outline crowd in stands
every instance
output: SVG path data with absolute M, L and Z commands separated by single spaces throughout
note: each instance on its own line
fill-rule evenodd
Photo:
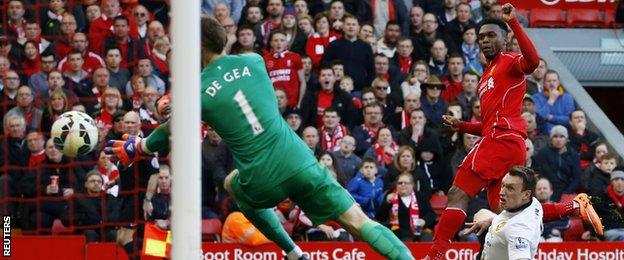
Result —
M 450 115 L 465 121 L 480 122 L 479 79 L 487 65 L 477 43 L 478 23 L 486 17 L 501 17 L 501 5 L 495 0 L 405 0 L 381 1 L 323 0 L 202 0 L 201 13 L 214 16 L 227 31 L 227 54 L 261 54 L 274 87 L 279 109 L 285 120 L 369 216 L 387 225 L 404 241 L 430 241 L 437 217 L 430 201 L 445 196 L 458 165 L 480 140 L 478 136 L 450 131 L 442 125 L 442 115 Z M 168 36 L 168 1 L 106 0 L 4 0 L 0 44 L 0 110 L 2 139 L 0 153 L 0 195 L 3 214 L 12 214 L 25 234 L 48 234 L 59 219 L 76 233 L 84 233 L 90 241 L 118 241 L 129 253 L 139 248 L 142 220 L 155 221 L 161 228 L 168 228 L 170 173 L 165 153 L 142 159 L 127 168 L 119 168 L 100 150 L 105 142 L 129 134 L 144 136 L 168 118 L 156 107 L 156 101 L 170 90 L 169 74 L 170 40 Z M 561 83 L 558 74 L 542 60 L 537 70 L 526 77 L 527 92 L 521 107 L 528 131 L 526 165 L 541 175 L 537 195 L 541 202 L 558 201 L 568 194 L 586 192 L 603 200 L 598 205 L 609 240 L 624 240 L 624 222 L 619 214 L 624 213 L 624 173 L 619 168 L 620 160 L 599 135 L 588 128 L 586 115 Z M 224 220 L 236 207 L 223 188 L 224 177 L 236 167 L 230 151 L 210 126 L 205 126 L 202 147 L 202 218 L 223 220 L 230 240 L 241 242 L 230 234 L 245 234 L 234 230 L 242 220 Z M 48 132 L 58 115 L 71 110 L 83 111 L 95 118 L 100 134 L 98 149 L 88 156 L 69 159 L 55 148 Z M 276 208 L 292 234 L 312 240 L 353 240 L 334 222 L 313 226 L 297 206 L 287 201 Z M 543 239 L 560 242 L 569 224 L 565 221 L 547 226 Z M 487 205 L 482 193 L 470 203 L 470 215 Z M 519 52 L 515 38 L 509 33 L 509 50 Z M 475 236 L 462 236 L 457 239 L 473 240 Z M 518 18 L 526 27 L 526 18 Z

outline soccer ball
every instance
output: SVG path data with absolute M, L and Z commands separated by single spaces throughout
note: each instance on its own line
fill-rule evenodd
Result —
M 56 148 L 69 157 L 82 156 L 92 151 L 98 142 L 98 129 L 93 119 L 88 115 L 82 112 L 76 111 L 70 111 L 62 114 L 53 124 L 51 130 L 51 137 Z

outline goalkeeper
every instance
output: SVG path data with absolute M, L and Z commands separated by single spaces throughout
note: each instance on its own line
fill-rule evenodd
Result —
M 215 130 L 232 151 L 238 171 L 228 175 L 225 180 L 225 188 L 235 199 L 241 211 L 265 236 L 275 242 L 287 254 L 287 259 L 306 259 L 302 251 L 287 234 L 271 208 L 288 197 L 297 202 L 315 224 L 321 224 L 329 220 L 336 220 L 352 234 L 367 242 L 379 253 L 390 259 L 413 259 L 409 250 L 389 229 L 369 219 L 355 203 L 349 193 L 336 182 L 328 171 L 318 163 L 309 148 L 288 126 L 279 113 L 272 84 L 267 74 L 262 57 L 255 54 L 232 56 L 221 54 L 226 43 L 226 34 L 224 29 L 213 17 L 201 17 L 201 41 L 203 70 L 201 74 L 201 119 Z M 123 141 L 109 141 L 106 151 L 117 156 L 123 165 L 128 165 L 142 154 L 151 154 L 169 146 L 169 131 L 166 122 L 144 139 L 132 136 Z

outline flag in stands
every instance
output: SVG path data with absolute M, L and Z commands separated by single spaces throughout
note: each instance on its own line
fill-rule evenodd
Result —
M 146 223 L 145 226 L 144 237 L 144 241 L 143 246 L 142 255 L 147 256 L 164 257 L 168 257 L 171 245 L 171 231 L 161 230 L 156 224 Z

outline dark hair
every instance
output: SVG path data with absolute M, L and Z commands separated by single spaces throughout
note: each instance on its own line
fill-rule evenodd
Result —
M 377 168 L 378 168 L 377 163 L 373 158 L 367 157 L 365 158 L 363 158 L 359 166 L 360 170 L 366 163 L 372 163 Z
M 342 60 L 338 59 L 335 59 L 331 61 L 331 65 L 330 65 L 333 69 L 333 66 L 337 65 L 341 65 L 344 66 L 344 64 Z
M 332 159 L 332 168 L 336 175 L 336 179 L 339 184 L 345 188 L 348 182 L 347 177 L 343 172 L 341 167 L 333 153 L 329 152 L 330 151 L 326 151 L 322 153 L 318 156 L 319 161 L 322 156 L 327 155 Z
M 323 111 L 323 115 L 325 115 L 327 113 L 332 113 L 334 112 L 338 114 L 338 118 L 339 117 L 341 116 L 339 115 L 337 109 L 333 106 L 331 106 L 327 108 Z
M 505 32 L 505 36 L 508 31 L 508 27 L 506 23 L 501 19 L 492 17 L 488 17 L 484 19 L 483 19 L 479 25 L 478 28 L 477 33 L 480 31 L 481 27 L 487 24 L 491 24 L 496 25 L 502 30 Z
M 250 31 L 254 32 L 254 27 L 252 25 L 245 23 L 244 23 L 239 26 L 238 27 L 236 33 L 237 37 L 239 33 L 244 30 L 252 30 Z
M 319 70 L 319 74 L 320 76 L 320 71 L 325 70 L 331 70 L 333 74 L 333 69 L 331 65 L 329 64 L 324 64 L 322 65 L 321 65 Z
M 531 191 L 531 196 L 535 196 L 535 189 L 537 181 L 537 179 L 535 173 L 531 168 L 520 166 L 513 166 L 509 172 L 510 177 L 511 176 L 518 177 L 522 179 L 523 186 L 522 191 L 528 190 Z
M 277 34 L 281 34 L 285 36 L 287 36 L 287 34 L 284 30 L 280 29 L 276 29 L 278 30 L 274 30 L 270 33 L 269 38 L 269 43 L 273 38 L 273 36 Z
M 604 154 L 602 158 L 602 161 L 606 160 L 610 160 L 612 159 L 616 160 L 616 163 L 618 158 L 617 154 L 610 152 L 608 152 Z
M 353 19 L 357 21 L 358 23 L 359 25 L 360 23 L 359 18 L 349 13 L 345 13 L 342 19 L 343 23 L 346 19 Z
M 465 72 L 464 72 L 463 76 L 465 77 L 467 75 L 472 75 L 477 77 L 477 81 L 478 80 L 480 79 L 479 75 L 474 72 L 475 71 L 470 70 Z
M 80 50 L 76 49 L 72 49 L 67 56 L 68 57 L 73 54 L 79 54 L 83 59 L 84 57 L 82 56 L 84 56 L 82 52 Z
M 362 110 L 365 113 L 367 109 L 372 107 L 376 107 L 380 108 L 380 109 L 383 115 L 383 107 L 380 103 L 376 102 L 371 102 L 373 103 L 370 103 L 364 106 Z
M 223 50 L 226 44 L 226 33 L 224 28 L 215 18 L 205 15 L 201 17 L 201 48 L 207 50 L 215 54 L 220 54 Z
M 559 80 L 560 78 L 559 73 L 556 71 L 552 69 L 548 69 L 544 75 L 544 77 L 549 74 L 555 74 Z
M 120 53 L 121 55 L 121 51 L 120 47 L 116 46 L 118 45 L 112 45 L 114 46 L 110 46 L 106 48 L 104 53 L 106 57 L 106 55 L 107 55 L 109 51 L 114 50 L 118 50 Z
M 471 9 L 472 11 L 472 9 L 471 5 L 465 2 L 459 2 L 456 7 L 456 10 L 460 9 L 459 8 L 459 6 L 464 5 L 468 6 L 470 11 Z
M 576 112 L 583 112 L 583 116 L 584 114 L 586 117 L 586 113 L 584 112 L 585 111 L 579 108 L 577 108 L 573 110 L 569 115 L 569 120 L 572 120 L 573 113 Z
M 117 21 L 121 20 L 125 21 L 128 26 L 129 24 L 129 20 L 127 16 L 123 15 L 119 15 L 115 17 L 114 16 L 113 23 L 115 23 Z
M 46 49 L 44 52 L 43 51 L 40 55 L 41 58 L 46 57 L 50 57 L 51 55 L 56 62 L 56 56 L 54 52 L 50 50 L 52 48 L 50 48 Z
M 464 64 L 465 66 L 466 62 L 463 55 L 459 53 L 455 52 L 454 52 L 450 54 L 447 59 L 447 63 L 451 58 L 459 58 L 461 59 L 463 64 Z
M 386 30 L 389 26 L 394 25 L 400 26 L 400 25 L 397 20 L 392 20 L 388 21 L 385 27 Z

